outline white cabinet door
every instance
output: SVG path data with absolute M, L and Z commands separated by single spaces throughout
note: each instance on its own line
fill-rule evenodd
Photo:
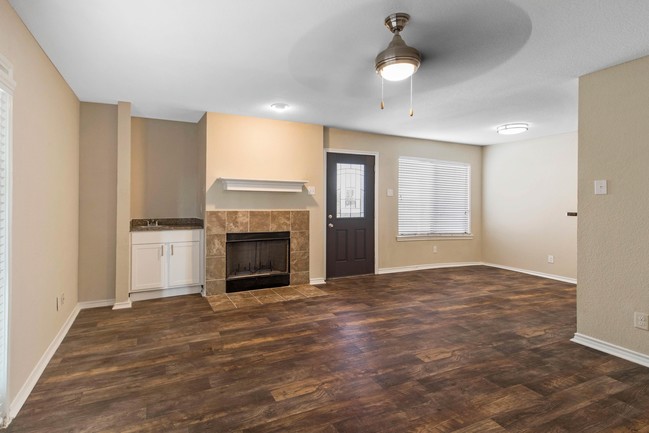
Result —
M 200 284 L 200 242 L 174 242 L 169 245 L 169 258 L 168 279 L 167 286 L 171 287 L 193 285 Z
M 137 244 L 132 246 L 132 274 L 131 291 L 163 288 L 165 284 L 164 278 L 165 274 L 165 254 L 168 254 L 164 244 Z

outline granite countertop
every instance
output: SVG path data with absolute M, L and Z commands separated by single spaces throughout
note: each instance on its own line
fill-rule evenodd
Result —
M 130 231 L 153 231 L 176 230 L 204 229 L 204 223 L 202 219 L 194 218 L 156 218 L 154 219 L 133 219 L 130 223 Z

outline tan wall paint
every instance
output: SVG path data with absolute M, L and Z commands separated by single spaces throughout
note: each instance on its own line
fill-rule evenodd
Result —
M 9 401 L 13 400 L 63 325 L 77 303 L 79 218 L 79 101 L 6 0 L 0 0 L 0 53 L 13 64 L 16 86 L 13 102 L 13 193 L 11 234 L 10 317 Z M 66 302 L 60 311 L 56 312 L 56 296 L 65 292 Z
M 481 241 L 482 237 L 481 220 L 481 207 L 482 151 L 480 147 L 475 146 L 365 133 L 327 128 L 325 132 L 325 147 L 332 150 L 338 149 L 379 152 L 378 200 L 379 206 L 379 224 L 378 228 L 379 238 L 379 269 L 399 267 L 443 263 L 481 262 Z M 411 156 L 444 160 L 465 162 L 471 164 L 471 195 L 473 239 L 402 241 L 397 241 L 398 207 L 398 156 Z M 387 197 L 386 193 L 387 189 L 394 189 L 394 197 Z M 438 247 L 438 253 L 433 253 L 433 245 Z
M 574 279 L 577 275 L 577 218 L 567 216 L 568 211 L 577 212 L 577 133 L 571 133 L 537 139 L 487 146 L 483 149 L 483 262 L 490 263 Z M 554 255 L 555 264 L 547 263 L 547 255 Z
M 198 126 L 193 123 L 133 117 L 132 125 L 131 218 L 197 218 L 202 216 L 201 205 L 204 195 L 201 196 L 201 177 L 198 169 L 199 159 Z
M 640 59 L 581 77 L 579 99 L 579 190 L 577 331 L 582 334 L 649 355 L 649 332 L 633 328 L 633 311 L 649 312 L 649 231 L 647 227 L 649 212 L 649 177 L 647 169 L 649 158 L 649 78 L 649 57 Z M 608 179 L 608 195 L 594 195 L 594 183 L 596 179 Z
M 125 303 L 129 301 L 130 279 L 130 207 L 131 201 L 130 197 L 131 181 L 131 104 L 127 102 L 118 102 L 117 111 L 117 182 L 116 189 L 117 193 L 116 214 L 116 247 L 115 254 L 116 258 L 115 289 L 115 297 L 116 303 Z
M 199 194 L 199 218 L 204 218 L 206 198 L 206 167 L 207 145 L 207 112 L 200 120 L 197 125 L 198 160 L 198 166 L 197 170 L 199 174 L 199 184 L 198 188 Z
M 117 105 L 112 105 L 82 102 L 80 114 L 80 159 L 79 262 L 79 301 L 111 300 L 115 297 L 116 206 L 117 196 L 116 192 L 117 178 Z
M 323 233 L 324 216 L 323 211 L 324 196 L 323 181 L 323 126 L 213 113 L 207 113 L 206 188 L 206 210 L 231 209 L 310 209 L 310 278 L 324 278 Z M 310 196 L 306 192 L 296 193 L 235 192 L 223 190 L 218 177 L 284 180 L 308 180 L 308 185 L 316 187 L 316 195 Z

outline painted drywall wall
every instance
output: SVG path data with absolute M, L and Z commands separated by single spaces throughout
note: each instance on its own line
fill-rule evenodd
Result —
M 79 101 L 6 0 L 0 0 L 0 53 L 13 64 L 16 84 L 13 102 L 13 164 L 11 218 L 10 317 L 9 402 L 13 401 L 77 304 L 79 217 Z M 56 296 L 65 293 L 65 304 L 56 311 Z
M 318 125 L 213 113 L 207 113 L 206 174 L 206 210 L 233 209 L 306 209 L 310 211 L 310 279 L 324 278 L 323 226 L 324 222 L 323 155 L 323 127 Z M 316 187 L 316 195 L 308 195 L 306 191 L 298 193 L 242 192 L 224 191 L 218 177 L 281 180 L 307 180 L 307 185 Z
M 116 298 L 116 289 L 122 293 L 122 302 L 126 301 L 128 269 L 122 270 L 122 284 L 118 287 L 116 283 L 117 238 L 118 228 L 116 223 L 117 201 L 119 197 L 123 207 L 127 206 L 128 197 L 123 193 L 118 196 L 117 141 L 118 127 L 118 105 L 81 103 L 80 141 L 80 236 L 79 301 L 102 301 Z M 204 199 L 201 189 L 201 172 L 204 179 L 204 167 L 199 164 L 198 128 L 197 124 L 130 117 L 129 103 L 122 103 L 122 144 L 126 149 L 130 137 L 131 154 L 129 170 L 126 158 L 122 161 L 124 174 L 128 174 L 131 180 L 123 179 L 120 185 L 128 187 L 130 181 L 130 211 L 122 209 L 121 238 L 128 239 L 128 222 L 132 218 L 200 217 Z M 118 254 L 122 259 L 122 268 L 129 255 L 128 243 L 123 242 Z M 124 216 L 126 211 L 131 213 L 128 217 Z M 126 150 L 123 156 L 129 156 Z
M 199 218 L 204 218 L 206 198 L 206 166 L 207 144 L 207 113 L 205 113 L 197 124 L 198 161 L 198 166 L 197 171 L 199 175 L 199 183 L 198 187 L 199 195 Z
M 572 279 L 577 278 L 577 218 L 567 216 L 567 212 L 577 212 L 577 132 L 536 139 L 488 146 L 483 151 L 483 262 Z M 554 256 L 554 264 L 548 263 L 548 255 Z
M 379 271 L 419 265 L 432 265 L 446 263 L 457 263 L 480 262 L 482 234 L 481 222 L 482 208 L 481 190 L 482 168 L 482 147 L 467 145 L 382 135 L 327 128 L 325 132 L 324 144 L 327 149 L 334 150 L 338 149 L 375 152 L 379 152 L 378 199 L 379 220 L 378 229 Z M 409 156 L 469 163 L 471 167 L 471 217 L 472 239 L 458 239 L 397 241 L 398 221 L 398 156 Z M 392 189 L 395 194 L 391 197 L 387 196 L 387 189 Z M 437 253 L 433 252 L 433 246 L 437 246 Z
M 649 332 L 634 328 L 633 315 L 634 311 L 649 312 L 649 231 L 646 226 L 649 213 L 649 177 L 647 169 L 649 158 L 649 79 L 649 56 L 581 77 L 579 88 L 579 131 L 578 182 L 579 216 L 578 239 L 577 333 L 649 355 Z M 594 180 L 605 179 L 608 183 L 608 195 L 594 195 Z
M 117 106 L 82 102 L 80 113 L 80 163 L 79 172 L 80 180 L 79 203 L 79 301 L 94 301 L 115 299 L 115 291 L 116 205 L 117 197 L 116 189 L 117 181 Z
M 131 134 L 132 140 L 131 193 L 131 218 L 199 218 L 202 214 L 200 205 L 202 201 L 199 166 L 198 124 L 193 123 L 133 117 Z

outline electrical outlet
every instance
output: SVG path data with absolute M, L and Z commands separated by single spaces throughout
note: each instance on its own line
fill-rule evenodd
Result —
M 438 251 L 437 247 L 435 244 L 433 247 L 433 253 L 437 253 Z
M 551 264 L 555 263 L 554 262 L 554 256 L 552 255 L 548 255 L 547 258 L 547 262 Z
M 636 312 L 634 314 L 634 325 L 636 328 L 645 330 L 649 330 L 649 314 L 646 313 Z

